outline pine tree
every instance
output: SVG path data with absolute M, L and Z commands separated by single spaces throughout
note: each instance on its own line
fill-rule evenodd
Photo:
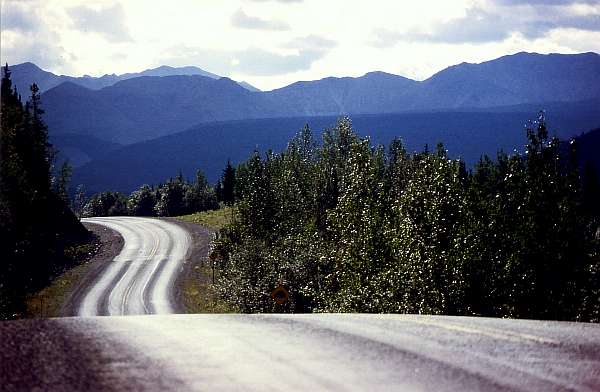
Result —
M 55 192 L 65 204 L 70 205 L 70 199 L 68 190 L 68 186 L 72 175 L 72 168 L 67 159 L 61 166 L 57 177 L 54 182 L 54 190 Z
M 46 283 L 70 261 L 63 254 L 65 247 L 69 244 L 85 240 L 86 232 L 63 199 L 51 190 L 51 167 L 54 157 L 54 151 L 48 141 L 48 130 L 42 118 L 43 112 L 41 106 L 39 90 L 35 83 L 31 87 L 31 98 L 24 106 L 16 89 L 11 85 L 9 65 L 5 66 L 1 89 L 0 170 L 0 249 L 0 315 L 4 317 L 19 312 L 23 305 L 22 298 L 26 293 L 39 288 Z
M 79 219 L 80 217 L 81 219 L 82 215 L 83 209 L 86 203 L 87 199 L 85 186 L 83 184 L 79 184 L 76 188 L 73 203 L 73 210 Z
M 232 205 L 234 202 L 235 194 L 234 194 L 236 179 L 236 172 L 229 159 L 225 168 L 220 182 L 221 188 L 221 200 L 227 205 Z
M 155 193 L 152 188 L 148 185 L 144 185 L 137 190 L 131 193 L 128 199 L 127 204 L 127 209 L 129 214 L 135 216 L 155 216 L 156 214 L 155 208 L 156 202 Z

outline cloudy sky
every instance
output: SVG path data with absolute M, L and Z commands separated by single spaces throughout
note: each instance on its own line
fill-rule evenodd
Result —
M 380 70 L 421 80 L 450 65 L 462 62 L 479 62 L 522 51 L 573 53 L 592 51 L 600 53 L 600 0 L 420 0 L 416 1 L 384 0 L 130 0 L 114 1 L 71 0 L 1 0 L 1 60 L 10 64 L 31 61 L 51 72 L 76 76 L 134 72 L 161 65 L 181 66 L 194 65 L 217 74 L 248 82 L 264 90 L 280 87 L 298 80 L 311 80 L 329 76 L 359 76 L 369 71 Z

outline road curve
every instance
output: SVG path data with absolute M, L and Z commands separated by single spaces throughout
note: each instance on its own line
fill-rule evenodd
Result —
M 479 318 L 402 315 L 317 314 L 301 315 L 181 315 L 72 318 L 0 322 L 0 360 L 3 368 L 0 383 L 7 390 L 115 390 L 304 391 L 345 390 L 374 391 L 600 391 L 600 326 L 596 324 Z
M 122 251 L 105 269 L 83 296 L 79 305 L 77 315 L 85 317 L 103 315 L 123 315 L 170 314 L 175 312 L 176 307 L 173 303 L 172 287 L 177 273 L 180 269 L 190 245 L 190 234 L 178 225 L 160 219 L 136 217 L 100 217 L 83 219 L 83 222 L 98 224 L 108 227 L 120 233 L 125 241 Z

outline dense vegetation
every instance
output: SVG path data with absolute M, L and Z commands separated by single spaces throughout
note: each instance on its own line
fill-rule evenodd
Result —
M 354 312 L 399 312 L 600 321 L 600 213 L 597 203 L 600 197 L 596 174 L 580 175 L 576 158 L 576 143 L 564 144 L 549 138 L 543 114 L 528 126 L 525 154 L 498 154 L 496 161 L 484 156 L 470 172 L 460 160 L 449 159 L 443 146 L 409 155 L 400 140 L 394 140 L 386 151 L 357 136 L 347 118 L 339 121 L 336 127 L 324 133 L 322 146 L 317 146 L 307 126 L 280 155 L 269 152 L 264 158 L 257 153 L 238 167 L 235 180 L 236 207 L 233 222 L 222 230 L 211 253 L 219 271 L 218 286 L 223 297 L 244 312 L 314 312 L 331 311 Z M 284 306 L 275 305 L 269 295 L 281 283 L 289 290 L 290 299 Z
M 1 84 L 0 178 L 0 319 L 18 316 L 23 310 L 25 296 L 33 291 L 40 289 L 73 261 L 68 254 L 69 250 L 87 239 L 88 233 L 68 207 L 65 190 L 70 172 L 68 165 L 63 165 L 55 179 L 51 174 L 54 152 L 48 141 L 47 129 L 43 119 L 38 86 L 32 84 L 30 100 L 23 105 L 20 95 L 12 85 L 7 64 Z
M 254 148 L 264 152 L 270 149 L 277 152 L 285 150 L 288 143 L 307 122 L 313 130 L 315 139 L 320 140 L 322 131 L 334 124 L 339 116 L 323 117 L 276 118 L 200 124 L 184 132 L 114 149 L 109 153 L 101 154 L 102 148 L 106 152 L 110 150 L 109 146 L 103 147 L 98 140 L 83 144 L 83 139 L 68 140 L 56 134 L 52 135 L 56 143 L 62 143 L 68 151 L 79 150 L 92 157 L 92 161 L 74 169 L 73 184 L 84 184 L 89 192 L 94 193 L 109 190 L 118 191 L 129 194 L 143 184 L 157 184 L 181 171 L 185 177 L 194 177 L 197 168 L 201 168 L 211 184 L 216 183 L 228 158 L 236 165 L 246 160 Z M 495 157 L 497 150 L 512 151 L 516 148 L 520 150 L 526 141 L 522 122 L 538 109 L 541 105 L 524 105 L 497 112 L 479 111 L 461 112 L 453 111 L 364 115 L 352 115 L 353 127 L 361 137 L 369 136 L 374 145 L 386 145 L 398 135 L 402 135 L 403 146 L 410 152 L 421 150 L 425 143 L 434 146 L 441 140 L 452 158 L 461 157 L 470 168 L 477 163 L 483 153 Z M 552 124 L 551 135 L 566 139 L 600 125 L 600 100 L 587 104 L 577 103 L 543 104 L 548 113 L 548 122 Z M 581 151 L 580 158 L 585 158 L 585 151 Z
M 125 215 L 140 216 L 176 216 L 190 214 L 219 208 L 219 201 L 227 202 L 233 196 L 231 191 L 231 196 L 219 183 L 216 190 L 210 187 L 203 173 L 198 169 L 195 182 L 187 182 L 180 173 L 176 178 L 169 179 L 166 183 L 155 186 L 144 185 L 127 196 L 121 193 L 108 191 L 95 194 L 85 203 L 81 203 L 80 214 L 85 217 L 100 216 L 121 216 Z

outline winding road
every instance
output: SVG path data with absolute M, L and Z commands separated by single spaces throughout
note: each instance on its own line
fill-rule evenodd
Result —
M 121 252 L 82 294 L 77 317 L 19 320 L 0 322 L 0 389 L 8 391 L 35 390 L 53 390 L 120 391 L 124 390 L 297 391 L 347 390 L 370 391 L 600 391 L 600 324 L 442 316 L 354 314 L 243 315 L 239 314 L 171 314 L 178 308 L 173 299 L 174 280 L 183 263 L 193 235 L 178 225 L 160 219 L 118 217 L 86 219 L 90 223 L 103 225 L 120 232 L 125 242 Z M 93 317 L 100 315 L 128 317 Z
M 190 234 L 178 225 L 159 219 L 132 217 L 103 217 L 84 219 L 83 222 L 103 225 L 120 233 L 124 240 L 124 246 L 121 252 L 109 265 L 84 295 L 78 307 L 77 316 L 163 314 L 175 313 L 176 305 L 173 300 L 173 283 L 180 269 L 190 245 Z

